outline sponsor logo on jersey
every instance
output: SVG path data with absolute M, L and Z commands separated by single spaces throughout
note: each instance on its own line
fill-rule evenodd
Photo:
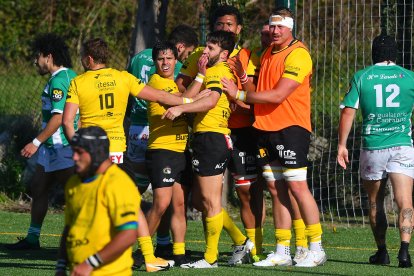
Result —
M 70 239 L 70 237 L 69 236 L 66 242 L 66 246 L 69 248 L 74 248 L 79 246 L 83 246 L 89 244 L 89 240 L 87 238 L 81 239 Z
M 192 162 L 193 166 L 198 166 L 199 165 L 199 161 L 197 159 L 193 159 Z
M 123 162 L 123 153 L 110 153 L 110 159 L 112 163 L 118 164 L 122 164 Z
M 183 140 L 187 140 L 188 135 L 186 134 L 181 134 L 183 135 L 177 134 L 176 135 L 176 140 L 178 141 Z
M 171 168 L 167 166 L 168 167 L 163 168 L 163 173 L 166 174 L 171 174 Z
M 105 90 L 114 88 L 116 85 L 116 81 L 114 80 L 112 81 L 98 81 L 95 83 L 95 87 L 99 90 Z
M 63 99 L 63 95 L 64 95 L 63 91 L 59 89 L 53 89 L 52 94 L 52 99 L 54 102 L 58 102 Z
M 175 181 L 173 178 L 163 178 L 163 182 L 166 183 L 171 183 Z

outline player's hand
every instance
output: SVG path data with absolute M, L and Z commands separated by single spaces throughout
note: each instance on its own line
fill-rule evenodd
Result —
M 93 267 L 87 263 L 86 262 L 86 261 L 80 264 L 75 266 L 72 271 L 70 275 L 73 276 L 88 276 L 92 273 L 93 269 Z
M 179 106 L 175 106 L 167 109 L 164 113 L 161 118 L 163 119 L 167 118 L 168 119 L 173 120 L 178 117 L 183 113 L 182 110 L 183 109 Z
M 33 155 L 35 154 L 38 149 L 32 142 L 29 142 L 21 151 L 21 155 L 24 157 L 29 158 Z
M 245 73 L 244 70 L 244 69 L 238 55 L 237 55 L 233 57 L 228 59 L 227 62 L 229 66 L 233 71 L 239 78 Z
M 349 162 L 348 155 L 348 151 L 346 147 L 339 145 L 338 144 L 338 149 L 337 160 L 338 164 L 344 169 L 346 169 Z
M 202 54 L 198 61 L 198 67 L 199 73 L 200 73 L 205 76 L 207 67 L 208 59 L 208 58 L 207 54 Z
M 211 95 L 211 90 L 209 89 L 205 89 L 203 90 L 198 93 L 192 98 L 194 102 L 195 101 L 196 101 L 200 99 L 208 96 Z
M 236 99 L 236 97 L 238 89 L 237 85 L 231 80 L 230 80 L 225 77 L 224 76 L 221 80 L 221 82 L 223 86 L 224 89 L 225 93 L 231 97 L 229 98 Z

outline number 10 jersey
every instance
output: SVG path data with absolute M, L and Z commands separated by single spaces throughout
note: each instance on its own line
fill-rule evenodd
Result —
M 120 71 L 110 68 L 104 68 L 98 70 L 88 71 L 72 80 L 68 93 L 67 102 L 75 103 L 79 105 L 80 120 L 82 128 L 90 126 L 99 126 L 105 130 L 110 140 L 110 152 L 124 152 L 126 149 L 126 139 L 123 126 L 123 122 L 128 101 L 128 95 L 137 96 L 145 86 L 144 83 L 132 75 L 125 71 Z

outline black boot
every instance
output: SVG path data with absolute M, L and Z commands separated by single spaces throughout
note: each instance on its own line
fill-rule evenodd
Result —
M 370 264 L 381 265 L 388 265 L 390 264 L 390 260 L 388 252 L 386 249 L 382 249 L 384 250 L 378 250 L 374 255 L 370 256 L 369 261 Z
M 412 264 L 410 254 L 409 255 L 408 250 L 403 250 L 405 249 L 400 248 L 398 256 L 399 263 L 398 267 L 403 268 L 408 268 L 412 267 Z

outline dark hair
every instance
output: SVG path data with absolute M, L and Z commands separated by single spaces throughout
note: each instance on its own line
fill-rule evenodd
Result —
M 210 26 L 210 31 L 214 31 L 214 27 L 216 22 L 218 18 L 228 15 L 233 15 L 236 19 L 238 25 L 243 25 L 243 19 L 240 12 L 236 7 L 229 5 L 219 5 L 214 11 L 211 15 L 209 22 Z
M 294 19 L 294 14 L 292 10 L 286 7 L 276 7 L 278 8 L 274 9 L 272 15 L 279 15 L 285 17 L 290 17 Z
M 81 52 L 82 57 L 87 56 L 91 56 L 94 60 L 95 63 L 100 64 L 106 64 L 109 58 L 110 52 L 109 54 L 109 49 L 107 43 L 101 38 L 94 38 L 86 41 L 82 43 L 82 47 Z
M 194 29 L 190 26 L 183 24 L 180 25 L 177 25 L 171 32 L 168 37 L 168 42 L 170 42 L 175 45 L 178 43 L 182 43 L 186 46 L 184 47 L 188 47 L 192 46 L 197 47 L 199 42 L 198 40 L 198 36 Z
M 79 147 L 83 149 L 89 153 L 91 157 L 91 173 L 94 174 L 99 167 L 109 156 L 109 140 L 105 131 L 101 127 L 95 126 L 88 127 L 79 129 L 72 138 L 70 143 L 72 147 L 73 146 Z
M 177 49 L 173 43 L 165 41 L 161 41 L 156 43 L 152 50 L 152 58 L 154 62 L 155 62 L 160 52 L 171 50 L 176 60 L 177 58 L 178 60 L 178 54 Z
M 32 48 L 33 54 L 35 55 L 39 53 L 43 54 L 45 56 L 51 54 L 53 58 L 53 63 L 58 66 L 62 66 L 70 68 L 72 65 L 68 47 L 64 41 L 63 38 L 53 33 L 45 33 L 47 34 L 42 34 L 36 37 L 33 43 Z
M 374 38 L 372 45 L 372 57 L 373 63 L 376 63 L 386 61 L 391 61 L 395 62 L 397 58 L 397 44 L 394 38 L 388 35 L 384 35 L 382 34 Z
M 208 34 L 206 40 L 211 43 L 216 44 L 221 48 L 228 51 L 228 55 L 230 55 L 234 49 L 235 46 L 236 36 L 234 33 L 221 30 L 219 31 L 215 31 Z

